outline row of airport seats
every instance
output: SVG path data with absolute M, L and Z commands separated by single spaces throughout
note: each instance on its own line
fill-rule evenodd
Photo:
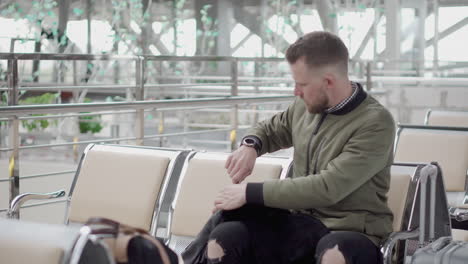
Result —
M 15 261 L 14 256 L 20 256 L 19 252 L 15 252 L 2 245 L 7 242 L 13 248 L 16 236 L 21 244 L 15 248 L 25 251 L 31 250 L 22 247 L 28 244 L 21 241 L 29 237 L 33 240 L 43 236 L 47 237 L 56 232 L 68 237 L 62 239 L 73 241 L 84 240 L 92 252 L 99 252 L 100 259 L 105 260 L 103 248 L 98 239 L 82 234 L 81 224 L 91 217 L 98 216 L 110 218 L 129 225 L 147 230 L 154 236 L 162 237 L 177 252 L 181 252 L 199 231 L 210 215 L 213 207 L 213 200 L 218 190 L 231 182 L 223 165 L 229 153 L 197 152 L 188 150 L 112 145 L 97 145 L 91 144 L 84 152 L 67 199 L 66 226 L 50 227 L 50 232 L 36 232 L 41 224 L 3 220 L 0 224 L 2 235 L 5 230 L 25 235 L 13 235 L 0 240 L 0 259 L 10 256 L 8 263 L 25 263 L 25 261 Z M 416 248 L 418 231 L 426 232 L 425 228 L 419 229 L 419 181 L 422 168 L 432 161 L 438 161 L 444 173 L 444 177 L 438 177 L 437 192 L 436 237 L 450 235 L 450 226 L 445 189 L 458 191 L 453 195 L 448 191 L 450 204 L 459 204 L 465 192 L 466 166 L 463 181 L 453 182 L 447 179 L 448 175 L 459 175 L 465 165 L 456 162 L 460 166 L 454 168 L 451 163 L 461 157 L 468 157 L 465 152 L 454 152 L 455 147 L 468 150 L 463 140 L 466 133 L 463 129 L 455 129 L 454 146 L 447 147 L 447 136 L 441 137 L 441 144 L 437 146 L 435 137 L 429 136 L 424 144 L 419 132 L 442 134 L 446 132 L 427 127 L 405 126 L 400 125 L 398 140 L 396 144 L 395 160 L 407 163 L 395 163 L 391 169 L 391 185 L 388 197 L 390 206 L 395 215 L 393 225 L 395 233 L 382 245 L 382 250 L 386 255 L 386 260 L 400 262 Z M 272 156 L 258 158 L 254 171 L 246 180 L 257 181 L 288 177 L 292 159 Z M 66 253 L 60 254 L 62 263 L 79 263 L 72 261 L 71 254 L 97 257 L 74 245 L 66 249 L 55 249 Z M 59 263 L 55 261 L 35 261 L 41 258 L 36 257 L 34 263 Z M 32 243 L 36 246 L 49 246 L 49 243 Z M 37 228 L 22 228 L 21 225 L 31 225 Z M 423 147 L 425 146 L 435 147 L 435 152 Z M 434 152 L 441 156 L 423 156 Z M 22 195 L 25 199 L 38 196 Z M 391 253 L 397 245 L 396 255 Z M 413 145 L 421 140 L 421 146 Z M 420 151 L 412 155 L 410 151 Z M 10 207 L 18 209 L 18 204 Z M 448 187 L 444 188 L 444 179 Z M 13 211 L 9 215 L 16 215 Z
M 0 244 L 7 243 L 12 247 L 26 251 L 24 239 L 28 237 L 33 241 L 61 230 L 73 229 L 68 237 L 69 241 L 75 241 L 83 224 L 91 217 L 99 216 L 113 219 L 122 223 L 147 230 L 153 235 L 161 237 L 179 254 L 200 230 L 211 214 L 214 198 L 219 189 L 231 182 L 224 167 L 228 153 L 198 152 L 194 151 L 145 147 L 94 144 L 87 147 L 83 155 L 68 197 L 66 225 L 51 228 L 50 232 L 33 232 L 41 228 L 20 228 L 21 225 L 40 225 L 36 223 L 15 222 L 13 227 L 8 230 L 14 233 L 22 232 L 22 236 L 10 236 Z M 392 178 L 389 196 L 389 204 L 395 216 L 393 225 L 395 233 L 381 246 L 387 259 L 402 258 L 407 254 L 407 241 L 416 239 L 418 232 L 418 187 L 422 169 L 428 163 L 403 163 L 393 165 L 391 169 Z M 246 181 L 261 181 L 287 177 L 291 169 L 292 160 L 288 158 L 269 156 L 258 158 L 254 170 Z M 436 237 L 450 235 L 443 180 L 439 176 L 437 186 L 438 208 Z M 0 245 L 0 255 L 3 260 L 8 255 L 8 263 L 25 263 L 14 259 L 20 254 Z M 64 250 L 63 256 L 69 256 L 71 251 L 76 255 L 85 254 L 75 251 L 78 247 L 72 246 Z M 86 238 L 94 243 L 92 248 L 100 248 L 99 239 Z M 37 257 L 32 263 L 59 263 L 55 261 L 40 261 Z M 11 219 L 3 225 L 1 233 L 11 225 Z M 396 255 L 391 253 L 397 244 L 401 248 Z M 44 243 L 28 243 L 37 246 L 52 246 Z M 78 263 L 63 260 L 62 263 Z
M 437 161 L 442 168 L 448 200 L 448 204 L 453 224 L 464 225 L 459 223 L 468 220 L 468 213 L 467 208 L 468 198 L 467 194 L 468 186 L 468 112 L 435 110 L 428 110 L 425 119 L 423 126 L 399 124 L 395 146 L 395 161 L 412 162 L 422 162 Z M 454 228 L 452 233 L 454 240 L 468 241 L 468 231 Z M 464 226 L 468 226 L 468 222 L 465 222 Z
M 106 217 L 128 225 L 146 230 L 154 236 L 158 236 L 173 244 L 181 245 L 184 237 L 194 236 L 209 217 L 213 206 L 213 200 L 219 189 L 230 182 L 224 165 L 229 153 L 220 153 L 198 152 L 187 150 L 115 145 L 101 145 L 91 144 L 84 151 L 68 195 L 65 226 L 44 225 L 46 229 L 50 229 L 52 233 L 64 232 L 70 228 L 75 231 L 69 232 L 68 239 L 73 242 L 79 234 L 83 224 L 91 217 Z M 34 232 L 34 228 L 28 228 L 28 225 L 41 226 L 41 224 L 22 221 L 3 220 L 0 226 L 1 233 L 8 229 L 13 235 L 0 240 L 0 263 L 8 263 L 59 263 L 56 259 L 46 254 L 43 258 L 35 258 L 25 261 L 25 256 L 18 253 L 43 246 L 62 253 L 62 263 L 77 263 L 67 257 L 71 251 L 75 252 L 75 245 L 57 247 L 57 239 L 49 238 L 55 243 L 35 243 L 43 236 L 48 237 L 47 232 Z M 269 178 L 286 178 L 292 159 L 282 157 L 266 156 L 258 159 L 255 168 L 247 181 L 263 181 Z M 14 217 L 21 215 L 16 210 L 28 199 L 42 197 L 38 194 L 22 194 L 20 199 L 14 199 L 14 204 L 10 204 L 11 211 L 7 214 Z M 15 253 L 2 245 L 7 244 L 18 249 Z M 35 242 L 23 243 L 28 238 Z M 15 240 L 15 233 L 22 233 Z M 51 260 L 40 262 L 49 256 Z M 46 199 L 51 195 L 44 195 Z M 26 226 L 23 231 L 22 225 Z

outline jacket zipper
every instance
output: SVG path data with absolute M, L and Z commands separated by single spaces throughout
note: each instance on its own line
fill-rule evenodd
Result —
M 321 142 L 320 142 L 316 152 L 317 154 L 315 160 L 313 172 L 313 174 L 316 174 L 317 172 L 317 166 L 319 159 L 320 155 L 323 145 L 323 144 L 326 140 L 326 138 L 325 136 Z
M 317 134 L 320 127 L 324 120 L 327 115 L 326 113 L 323 113 L 317 125 L 314 130 L 308 143 L 307 150 L 306 169 L 306 175 L 309 175 L 310 171 L 310 161 L 312 160 L 313 156 L 313 154 L 311 157 L 311 152 L 310 147 L 315 135 Z

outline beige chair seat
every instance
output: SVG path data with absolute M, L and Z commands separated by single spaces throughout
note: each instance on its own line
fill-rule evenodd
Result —
M 214 207 L 214 199 L 217 194 L 223 187 L 232 183 L 225 167 L 225 163 L 228 156 L 228 153 L 197 153 L 185 164 L 178 187 L 175 200 L 173 204 L 173 211 L 170 229 L 170 246 L 177 251 L 183 250 L 188 243 L 195 237 L 209 218 Z M 272 179 L 277 179 L 286 177 L 291 160 L 287 158 L 273 157 L 261 157 L 257 159 L 253 172 L 246 178 L 246 182 L 260 182 Z
M 468 112 L 458 111 L 435 110 L 429 110 L 426 114 L 425 125 L 438 126 L 461 127 L 468 127 Z
M 71 197 L 69 215 L 68 219 L 72 222 L 84 222 L 91 217 L 105 217 L 118 220 L 129 225 L 149 230 L 154 210 L 170 159 L 155 153 L 150 149 L 100 145 L 96 145 L 85 154 Z
M 425 128 L 410 128 L 401 127 L 399 133 L 399 135 L 396 147 L 395 158 L 395 162 L 428 162 L 435 161 L 439 163 L 443 171 L 446 190 L 448 192 L 454 192 L 459 194 L 447 195 L 459 200 L 448 200 L 449 204 L 456 205 L 463 203 L 463 199 L 466 192 L 466 185 L 468 165 L 468 131 L 461 131 Z
M 0 263 L 17 264 L 31 263 L 38 264 L 57 264 L 66 263 L 77 264 L 81 256 L 86 255 L 87 259 L 92 260 L 92 263 L 112 263 L 111 256 L 104 245 L 100 241 L 91 239 L 91 237 L 86 231 L 87 227 L 83 229 L 75 227 L 60 225 L 56 225 L 4 219 L 0 219 Z
M 408 195 L 410 185 L 412 180 L 412 176 L 414 173 L 414 167 L 405 167 L 392 165 L 391 170 L 391 178 L 390 187 L 387 195 L 388 199 L 388 204 L 394 216 L 393 221 L 393 231 L 401 231 L 402 227 L 403 217 Z
M 162 196 L 175 170 L 181 168 L 187 153 L 183 151 L 146 147 L 111 145 L 91 145 L 84 154 L 81 165 L 71 189 L 68 219 L 69 222 L 85 223 L 90 217 L 106 217 L 134 227 L 141 228 L 150 232 L 155 236 L 158 215 Z
M 453 240 L 458 241 L 463 241 L 468 242 L 468 232 L 467 230 L 453 229 L 452 230 L 452 234 Z
M 109 218 L 122 223 L 149 231 L 154 235 L 156 234 L 158 218 L 161 208 L 160 203 L 171 179 L 178 177 L 186 157 L 190 151 L 147 147 L 112 145 L 103 145 L 89 144 L 83 154 L 69 192 L 67 202 L 67 211 L 65 223 L 82 224 L 92 217 L 102 217 Z M 27 199 L 43 198 L 36 195 L 24 194 Z

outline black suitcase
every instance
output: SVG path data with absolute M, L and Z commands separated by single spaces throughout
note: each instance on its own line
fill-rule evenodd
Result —
M 442 237 L 425 247 L 418 249 L 413 255 L 411 263 L 414 264 L 440 263 L 447 264 L 468 264 L 468 243 L 461 241 L 453 241 L 451 237 Z
M 468 264 L 468 243 L 461 241 L 453 241 L 451 236 L 446 237 L 441 237 L 428 245 L 420 248 L 416 250 L 411 258 L 411 264 L 464 264 Z M 429 227 L 429 238 L 431 241 L 434 237 L 435 200 L 435 193 L 434 188 L 431 188 L 430 200 Z M 421 228 L 419 240 L 421 245 L 423 244 L 425 234 L 424 230 L 425 224 L 424 218 L 425 212 L 425 199 L 421 199 L 421 203 L 420 228 Z M 431 181 L 431 187 L 435 182 L 435 178 L 437 174 L 437 167 L 430 167 L 431 170 L 435 169 L 435 171 L 429 171 L 426 175 L 428 175 Z M 425 197 L 426 188 L 425 184 L 421 184 L 421 191 Z M 427 179 L 421 182 L 427 183 Z

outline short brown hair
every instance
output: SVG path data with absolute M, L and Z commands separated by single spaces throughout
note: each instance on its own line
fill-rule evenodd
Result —
M 318 67 L 329 65 L 339 65 L 347 74 L 349 54 L 348 50 L 341 39 L 337 36 L 329 32 L 323 31 L 316 31 L 307 34 L 300 38 L 294 43 L 290 45 L 286 52 L 286 58 L 290 64 L 294 64 L 299 59 L 304 56 L 306 65 Z

